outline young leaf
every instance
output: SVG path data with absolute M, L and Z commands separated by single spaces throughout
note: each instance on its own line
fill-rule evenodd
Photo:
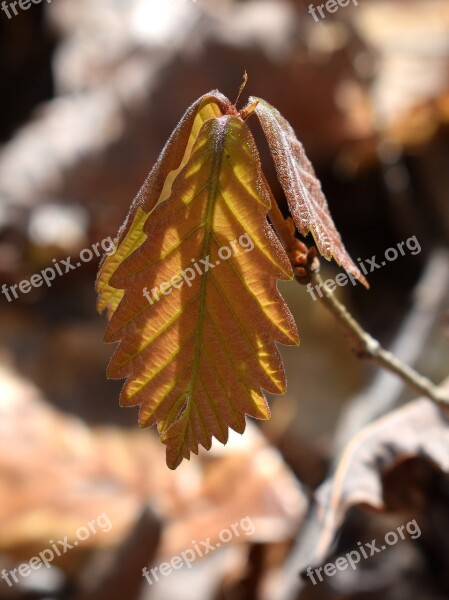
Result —
M 116 252 L 110 255 L 105 255 L 99 270 L 96 286 L 98 295 L 97 309 L 100 313 L 107 309 L 109 319 L 113 314 L 123 296 L 123 290 L 115 288 L 110 285 L 110 280 L 120 263 L 143 243 L 146 237 L 143 231 L 143 226 L 150 212 L 160 203 L 169 197 L 174 179 L 188 161 L 193 145 L 204 122 L 209 119 L 224 114 L 230 105 L 230 101 L 217 91 L 213 91 L 201 97 L 189 107 L 176 128 L 171 135 L 160 155 L 159 159 L 151 171 L 133 202 L 124 223 L 119 231 L 115 240 Z
M 107 370 L 111 378 L 128 378 L 121 395 L 121 406 L 140 405 L 140 426 L 156 424 L 167 449 L 167 463 L 173 469 L 201 445 L 208 449 L 214 436 L 225 444 L 229 427 L 243 433 L 246 415 L 264 419 L 270 416 L 263 389 L 277 394 L 285 392 L 285 375 L 275 343 L 298 344 L 296 326 L 276 287 L 276 280 L 292 278 L 292 272 L 288 257 L 265 219 L 272 196 L 262 172 L 258 152 L 245 121 L 254 111 L 258 115 L 273 155 L 277 171 L 297 226 L 304 235 L 311 230 L 320 252 L 329 259 L 333 257 L 354 276 L 367 283 L 346 252 L 331 217 L 319 183 L 292 128 L 276 110 L 261 99 L 251 99 L 247 107 L 240 112 L 220 92 L 214 91 L 200 98 L 189 108 L 170 138 L 136 198 L 116 239 L 116 253 L 105 257 L 97 277 L 98 311 L 107 308 L 109 323 L 104 340 L 120 342 Z
M 167 465 L 174 470 L 192 452 L 197 453 L 199 444 L 209 450 L 213 436 L 223 443 L 227 441 L 229 427 L 241 433 L 245 428 L 245 414 L 261 419 L 269 418 L 269 410 L 262 389 L 275 393 L 285 392 L 285 375 L 275 343 L 298 344 L 298 335 L 292 316 L 276 288 L 276 279 L 292 279 L 292 266 L 266 219 L 271 200 L 262 173 L 258 153 L 247 125 L 239 116 L 230 114 L 204 121 L 186 164 L 170 185 L 170 197 L 156 206 L 143 226 L 144 242 L 116 268 L 109 285 L 125 292 L 111 319 L 106 332 L 106 341 L 121 341 L 108 368 L 108 376 L 115 378 L 128 377 L 121 395 L 121 406 L 140 405 L 139 421 L 142 427 L 157 424 L 162 440 L 167 446 Z
M 297 138 L 293 129 L 286 119 L 272 106 L 267 102 L 257 97 L 250 97 L 248 104 L 250 111 L 257 114 L 268 143 L 275 165 L 277 175 L 286 197 L 295 224 L 301 234 L 306 235 L 311 231 L 319 252 L 328 260 L 334 258 L 337 263 L 367 287 L 368 283 L 348 254 L 344 246 L 330 214 L 327 202 L 313 168 L 305 153 L 304 148 Z

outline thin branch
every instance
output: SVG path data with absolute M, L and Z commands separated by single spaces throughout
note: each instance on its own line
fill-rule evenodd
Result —
M 432 332 L 439 321 L 447 303 L 449 295 L 449 272 L 447 268 L 449 261 L 449 251 L 444 248 L 436 248 L 430 254 L 423 272 L 413 292 L 413 302 L 395 337 L 390 350 L 397 358 L 409 365 L 415 365 L 420 357 L 426 352 L 426 345 Z M 333 461 L 335 465 L 348 441 L 365 426 L 395 408 L 398 404 L 403 385 L 403 381 L 390 372 L 380 368 L 368 388 L 358 393 L 346 402 L 334 436 L 333 449 Z
M 449 405 L 449 397 L 446 393 L 424 376 L 398 359 L 395 355 L 382 347 L 380 343 L 365 331 L 333 293 L 327 289 L 320 275 L 316 273 L 311 273 L 311 283 L 322 291 L 321 301 L 332 314 L 343 328 L 350 339 L 351 345 L 354 351 L 359 357 L 371 360 L 383 368 L 390 371 L 398 376 L 413 389 L 440 404 Z
M 434 384 L 430 380 L 399 360 L 395 355 L 382 347 L 380 343 L 364 330 L 347 309 L 325 285 L 319 274 L 319 264 L 314 249 L 309 249 L 301 242 L 295 238 L 294 230 L 290 225 L 289 220 L 285 220 L 276 202 L 273 200 L 269 214 L 271 222 L 290 258 L 296 279 L 303 284 L 308 283 L 313 285 L 319 291 L 318 295 L 319 299 L 343 328 L 350 341 L 353 350 L 359 357 L 373 361 L 379 366 L 393 373 L 402 379 L 408 386 L 431 399 L 436 403 L 447 406 L 449 405 L 449 395 Z

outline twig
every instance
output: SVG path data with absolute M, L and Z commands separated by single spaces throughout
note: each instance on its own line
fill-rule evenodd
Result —
M 449 406 L 449 397 L 447 393 L 440 389 L 427 378 L 399 360 L 395 355 L 383 348 L 379 342 L 366 332 L 331 291 L 327 289 L 319 274 L 319 264 L 314 249 L 308 249 L 303 243 L 296 239 L 289 220 L 285 220 L 276 202 L 273 200 L 269 215 L 272 223 L 291 261 L 296 278 L 301 284 L 310 283 L 320 289 L 319 299 L 344 329 L 354 351 L 359 357 L 373 361 L 379 366 L 397 375 L 410 387 L 441 405 Z
M 430 254 L 424 271 L 413 293 L 413 303 L 407 316 L 403 322 L 391 347 L 391 352 L 402 361 L 410 365 L 415 365 L 420 357 L 426 352 L 425 347 L 431 332 L 439 321 L 441 314 L 446 307 L 449 289 L 449 273 L 447 267 L 449 260 L 449 252 L 442 248 L 437 248 Z M 368 389 L 365 389 L 346 402 L 335 433 L 333 447 L 333 464 L 336 465 L 348 440 L 365 426 L 396 407 L 400 398 L 404 382 L 388 371 L 382 369 L 377 372 Z
M 415 390 L 440 404 L 449 405 L 449 398 L 447 394 L 435 385 L 427 378 L 399 360 L 395 355 L 382 347 L 380 343 L 365 331 L 333 293 L 328 290 L 319 274 L 311 273 L 312 284 L 322 289 L 322 295 L 320 299 L 344 329 L 350 339 L 352 347 L 359 357 L 371 360 L 380 366 L 394 373 Z

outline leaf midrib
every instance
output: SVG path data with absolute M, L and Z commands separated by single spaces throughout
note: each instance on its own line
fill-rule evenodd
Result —
M 205 231 L 202 253 L 203 259 L 210 256 L 211 243 L 213 235 L 213 219 L 219 187 L 219 177 L 224 150 L 226 134 L 226 128 L 220 119 L 217 119 L 216 143 L 214 155 L 214 160 L 208 182 L 208 193 L 207 208 L 204 231 Z M 192 404 L 193 393 L 198 375 L 202 341 L 202 333 L 206 312 L 206 291 L 210 272 L 206 271 L 201 277 L 199 296 L 199 305 L 197 321 L 198 325 L 197 332 L 192 369 L 192 375 L 188 390 L 188 404 L 186 408 L 187 417 L 189 415 Z

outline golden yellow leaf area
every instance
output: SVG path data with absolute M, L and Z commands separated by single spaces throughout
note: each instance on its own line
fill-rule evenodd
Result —
M 294 321 L 276 286 L 277 279 L 292 279 L 291 264 L 266 219 L 271 200 L 262 173 L 258 152 L 246 123 L 237 115 L 228 115 L 204 119 L 188 151 L 182 154 L 187 160 L 171 180 L 169 198 L 154 205 L 142 228 L 140 211 L 136 211 L 134 216 L 144 237 L 138 245 L 130 242 L 126 259 L 122 257 L 110 272 L 109 286 L 124 294 L 109 321 L 105 339 L 120 342 L 108 368 L 108 375 L 113 378 L 127 377 L 120 400 L 122 406 L 140 405 L 139 423 L 143 427 L 156 424 L 167 449 L 167 465 L 174 469 L 200 445 L 209 450 L 213 437 L 226 444 L 229 427 L 241 433 L 245 430 L 245 414 L 265 420 L 270 414 L 263 391 L 282 394 L 285 390 L 285 376 L 276 343 L 298 344 L 298 335 Z
M 115 288 L 110 285 L 110 280 L 120 263 L 143 243 L 146 237 L 143 231 L 143 226 L 150 212 L 160 203 L 166 200 L 170 195 L 173 181 L 189 159 L 193 145 L 204 122 L 209 119 L 223 114 L 223 108 L 220 104 L 226 104 L 226 99 L 217 93 L 210 93 L 200 98 L 188 109 L 163 150 L 161 156 L 145 182 L 132 206 L 124 226 L 119 233 L 115 241 L 116 253 L 105 256 L 100 267 L 97 279 L 96 288 L 98 296 L 97 303 L 97 309 L 101 314 L 106 308 L 109 319 L 112 315 L 123 297 L 123 290 Z

